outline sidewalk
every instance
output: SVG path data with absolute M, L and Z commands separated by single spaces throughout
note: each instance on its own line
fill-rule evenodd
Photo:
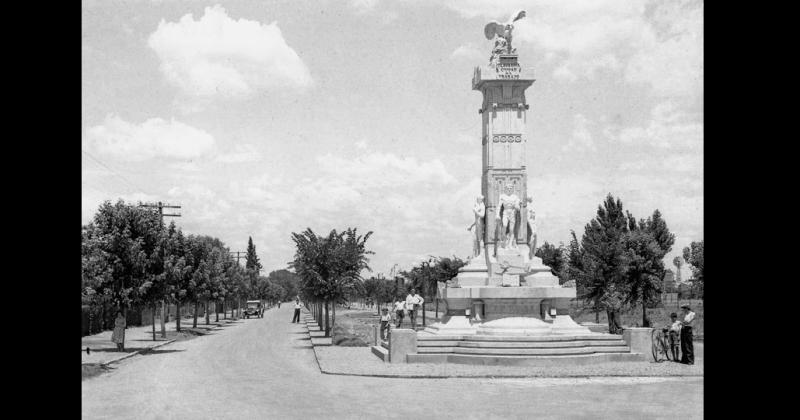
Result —
M 178 340 L 191 338 L 192 336 L 203 335 L 229 324 L 241 321 L 234 321 L 229 316 L 226 320 L 221 316 L 218 323 L 214 321 L 215 316 L 211 315 L 209 325 L 205 325 L 205 318 L 198 317 L 197 328 L 192 328 L 193 317 L 189 316 L 181 319 L 181 332 L 177 331 L 174 317 L 166 325 L 166 338 L 161 337 L 160 321 L 156 319 L 156 340 L 153 342 L 152 325 L 136 327 L 130 327 L 125 330 L 125 352 L 119 352 L 111 339 L 113 331 L 109 330 L 93 335 L 82 337 L 81 343 L 82 357 L 82 364 L 99 364 L 104 365 L 117 362 L 145 351 L 151 350 Z M 85 352 L 88 346 L 91 353 Z

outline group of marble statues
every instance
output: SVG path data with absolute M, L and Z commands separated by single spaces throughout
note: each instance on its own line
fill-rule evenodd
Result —
M 513 186 L 509 184 L 500 196 L 495 216 L 500 235 L 499 240 L 503 248 L 517 249 L 516 236 L 516 217 L 521 208 L 521 201 L 513 190 Z M 468 227 L 468 231 L 474 228 L 473 257 L 478 257 L 481 253 L 484 239 L 484 219 L 486 211 L 483 195 L 476 197 L 476 202 L 473 207 L 474 223 Z M 526 200 L 526 217 L 528 232 L 529 258 L 534 257 L 537 241 L 537 231 L 535 219 L 536 215 L 532 205 L 532 198 L 529 194 Z

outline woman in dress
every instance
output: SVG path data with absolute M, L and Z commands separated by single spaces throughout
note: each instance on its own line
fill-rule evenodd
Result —
M 116 344 L 119 351 L 124 351 L 124 339 L 126 324 L 126 320 L 123 314 L 123 310 L 118 310 L 116 315 L 115 324 L 111 339 Z

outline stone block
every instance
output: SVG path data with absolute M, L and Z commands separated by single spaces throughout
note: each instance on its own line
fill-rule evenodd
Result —
M 653 328 L 633 327 L 631 328 L 625 328 L 622 335 L 623 339 L 630 348 L 632 353 L 639 353 L 645 355 L 651 355 L 652 351 L 652 338 L 651 336 Z
M 396 329 L 391 332 L 389 351 L 390 356 L 389 358 L 391 363 L 407 363 L 407 354 L 417 354 L 417 332 L 411 329 Z

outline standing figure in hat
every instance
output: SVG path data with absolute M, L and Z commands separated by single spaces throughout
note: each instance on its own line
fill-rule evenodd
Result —
M 687 303 L 681 306 L 684 316 L 680 332 L 680 340 L 682 357 L 681 358 L 681 363 L 692 365 L 694 364 L 693 342 L 692 325 L 696 315 Z

